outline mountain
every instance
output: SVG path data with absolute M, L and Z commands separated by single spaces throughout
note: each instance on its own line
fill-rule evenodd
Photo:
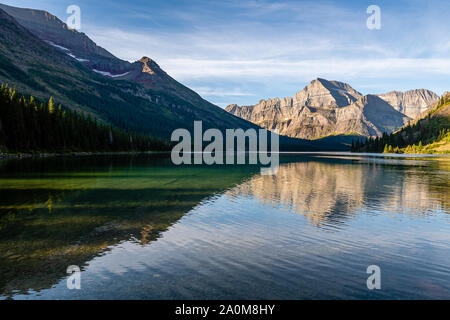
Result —
M 13 89 L 2 85 L 0 89 L 0 119 L 9 119 L 9 121 L 0 122 L 0 153 L 4 151 L 10 152 L 106 152 L 127 151 L 170 150 L 168 143 L 147 137 L 141 136 L 106 126 L 98 123 L 90 117 L 86 117 L 56 105 L 51 97 L 47 103 L 38 101 L 32 97 L 25 97 Z
M 338 81 L 330 81 L 320 78 L 315 80 L 291 98 L 261 100 L 256 106 L 246 106 L 230 105 L 225 109 L 233 114 L 270 130 L 278 129 L 281 134 L 296 138 L 309 139 L 315 139 L 329 135 L 342 134 L 357 134 L 365 136 L 379 136 L 386 132 L 391 132 L 405 124 L 410 119 L 396 110 L 389 104 L 378 96 L 372 95 L 363 96 L 349 85 Z
M 437 101 L 439 100 L 439 96 L 433 92 L 429 90 L 423 89 L 417 89 L 415 90 L 410 90 L 405 92 L 393 91 L 385 94 L 377 95 L 381 98 L 394 107 L 398 111 L 404 114 L 413 119 L 417 118 L 421 113 L 427 110 L 427 108 Z
M 232 115 L 203 99 L 197 94 L 171 78 L 152 59 L 144 58 L 134 63 L 126 62 L 116 58 L 105 50 L 97 46 L 85 35 L 69 29 L 60 20 L 46 12 L 28 9 L 12 9 L 8 7 L 9 11 L 17 15 L 24 24 L 22 25 L 0 8 L 0 83 L 6 83 L 23 93 L 47 100 L 51 95 L 59 103 L 72 110 L 83 111 L 105 123 L 114 125 L 120 128 L 140 133 L 168 138 L 174 129 L 181 128 L 191 129 L 195 120 L 202 120 L 204 128 L 216 128 L 224 130 L 228 128 L 257 128 L 255 125 Z M 122 72 L 127 74 L 120 76 L 111 72 Z M 32 27 L 32 32 L 24 26 Z M 73 36 L 64 39 L 66 34 Z M 103 68 L 99 70 L 92 67 Z
M 0 9 L 4 10 L 7 14 L 11 16 L 21 25 L 37 37 L 62 50 L 71 55 L 73 59 L 77 59 L 95 69 L 101 70 L 104 68 L 115 68 L 114 73 L 119 73 L 125 70 L 129 63 L 125 61 L 120 60 L 103 48 L 98 46 L 86 35 L 70 28 L 63 22 L 55 16 L 45 11 L 39 10 L 19 8 L 6 5 L 0 3 Z
M 297 107 L 307 106 L 308 107 L 333 108 L 346 106 L 354 102 L 362 95 L 347 84 L 336 81 L 330 81 L 319 78 L 314 80 L 306 87 L 301 91 L 294 95 L 292 106 Z
M 132 63 L 119 59 L 103 48 L 97 45 L 85 34 L 69 28 L 67 25 L 55 16 L 45 11 L 29 9 L 18 8 L 0 4 L 0 8 L 13 17 L 24 27 L 40 39 L 70 56 L 70 57 L 97 73 L 114 80 L 129 80 L 141 84 L 144 88 L 162 91 L 171 94 L 189 102 L 207 108 L 218 108 L 203 99 L 195 92 L 179 83 L 162 70 L 157 63 L 148 57 L 144 57 Z
M 90 40 L 86 35 L 70 29 L 56 17 L 44 11 L 8 7 L 3 5 L 0 9 L 0 83 L 8 84 L 27 96 L 32 95 L 42 100 L 48 100 L 51 95 L 56 104 L 62 104 L 64 108 L 90 115 L 103 124 L 110 125 L 135 133 L 149 135 L 167 140 L 175 129 L 182 128 L 192 130 L 194 121 L 199 120 L 203 121 L 203 129 L 216 128 L 220 130 L 241 128 L 245 130 L 250 128 L 259 129 L 257 125 L 235 116 L 201 98 L 198 94 L 174 80 L 151 59 L 146 57 L 132 63 L 118 59 Z M 308 141 L 280 136 L 280 150 L 307 151 L 334 150 L 349 150 L 351 145 L 351 136 L 335 136 L 315 141 Z M 23 25 L 1 9 L 6 9 L 21 21 Z M 0 118 L 0 122 L 9 120 Z
M 371 139 L 361 146 L 354 146 L 352 151 L 367 152 L 404 153 L 429 153 L 450 154 L 450 93 L 445 93 L 435 104 L 425 111 L 416 119 L 397 131 L 389 135 L 385 134 L 381 138 Z

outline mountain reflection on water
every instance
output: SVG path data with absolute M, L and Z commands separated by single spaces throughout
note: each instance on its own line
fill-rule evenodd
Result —
M 88 298 L 147 299 L 176 298 L 450 298 L 450 244 L 449 235 L 450 173 L 450 158 L 392 158 L 339 154 L 283 155 L 278 174 L 270 176 L 259 175 L 259 166 L 173 166 L 167 155 L 161 155 L 16 160 L 3 162 L 0 171 L 0 297 L 65 299 Z M 375 262 L 382 264 L 385 288 L 378 293 L 367 291 L 365 267 Z M 67 290 L 66 285 L 66 267 L 77 264 L 82 270 L 82 290 Z
M 304 214 L 311 223 L 318 225 L 327 225 L 337 227 L 341 222 L 351 218 L 364 207 L 371 207 L 379 210 L 386 214 L 393 214 L 402 213 L 416 215 L 421 215 L 441 209 L 448 212 L 450 201 L 450 180 L 449 170 L 450 158 L 439 161 L 435 159 L 431 161 L 387 159 L 346 157 L 337 156 L 328 158 L 317 158 L 312 161 L 304 161 L 292 163 L 286 163 L 281 167 L 276 175 L 255 175 L 249 180 L 226 193 L 233 197 L 245 195 L 255 197 L 264 205 L 286 212 Z

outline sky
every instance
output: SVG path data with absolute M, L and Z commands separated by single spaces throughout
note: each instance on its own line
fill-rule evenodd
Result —
M 430 89 L 439 94 L 450 90 L 450 2 L 446 0 L 417 1 L 387 0 L 332 1 L 206 0 L 173 1 L 137 0 L 122 1 L 118 0 L 98 1 L 86 0 L 34 0 L 16 1 L 0 0 L 3 4 L 46 10 L 65 21 L 71 15 L 65 12 L 69 5 L 78 5 L 81 10 L 81 30 L 97 43 L 121 59 L 135 61 L 144 56 L 151 57 L 172 77 L 196 91 L 204 98 L 222 107 L 235 103 L 241 105 L 255 104 L 262 99 L 292 96 L 314 79 L 321 78 L 346 82 L 363 94 L 422 88 Z M 366 12 L 369 5 L 377 5 L 380 9 L 381 29 L 368 29 L 367 20 L 372 14 Z

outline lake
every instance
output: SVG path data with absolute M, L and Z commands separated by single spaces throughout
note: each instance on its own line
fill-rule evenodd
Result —
M 450 157 L 369 155 L 338 153 L 333 154 L 317 153 L 313 154 L 282 154 L 277 175 L 261 175 L 259 166 L 176 166 L 171 164 L 169 155 L 161 154 L 130 156 L 5 160 L 0 163 L 0 299 L 450 299 Z M 381 272 L 381 289 L 369 290 L 366 283 L 368 276 L 367 267 L 377 265 Z M 79 266 L 81 289 L 68 290 L 66 269 L 72 265 Z

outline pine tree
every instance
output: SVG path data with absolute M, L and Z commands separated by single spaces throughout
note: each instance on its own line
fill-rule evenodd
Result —
M 11 152 L 58 151 L 108 151 L 167 150 L 170 146 L 164 142 L 147 137 L 125 132 L 101 124 L 89 116 L 68 110 L 61 106 L 56 108 L 52 97 L 46 104 L 37 101 L 32 97 L 26 98 L 18 95 L 14 89 L 10 89 L 7 85 L 1 85 L 0 90 L 0 150 L 7 150 Z
M 50 97 L 49 101 L 48 102 L 48 110 L 50 114 L 53 114 L 55 110 L 55 107 L 53 97 Z

